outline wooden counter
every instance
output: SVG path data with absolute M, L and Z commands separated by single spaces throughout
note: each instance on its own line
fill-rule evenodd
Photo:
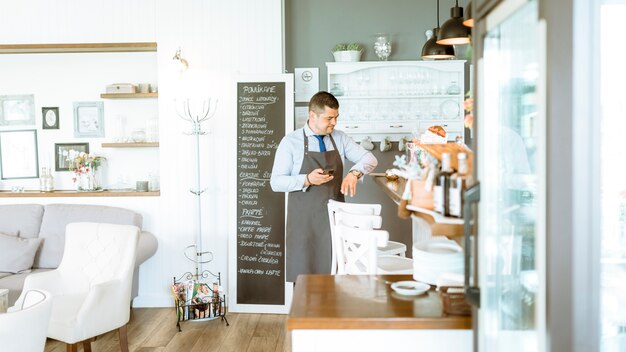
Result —
M 106 190 L 98 192 L 81 192 L 74 190 L 61 190 L 50 192 L 44 192 L 32 190 L 28 190 L 21 192 L 13 192 L 4 190 L 0 190 L 0 198 L 31 198 L 40 197 L 149 197 L 160 196 L 160 191 L 141 192 L 131 191 L 118 191 Z
M 463 219 L 449 217 L 445 217 L 438 213 L 431 210 L 408 205 L 407 209 L 412 211 L 412 216 L 421 218 L 428 223 L 433 235 L 444 235 L 451 238 L 463 236 L 463 228 L 464 224 Z M 406 179 L 400 177 L 398 180 L 392 181 L 383 176 L 375 176 L 374 179 L 375 183 L 379 185 L 385 194 L 386 194 L 398 205 L 406 185 Z
M 439 351 L 472 351 L 472 318 L 468 316 L 456 316 L 448 315 L 443 312 L 443 305 L 438 293 L 433 289 L 420 296 L 405 296 L 395 293 L 390 287 L 391 282 L 408 280 L 412 280 L 411 275 L 300 275 L 297 280 L 290 313 L 287 319 L 287 327 L 291 332 L 293 352 L 326 351 L 359 351 L 382 350 L 421 351 L 433 349 Z
M 290 313 L 286 323 L 289 330 L 300 329 L 471 329 L 472 318 L 468 316 L 452 316 L 444 313 L 439 293 L 432 289 L 422 296 L 405 296 L 395 293 L 390 287 L 390 282 L 413 280 L 410 275 L 300 275 L 297 280 Z

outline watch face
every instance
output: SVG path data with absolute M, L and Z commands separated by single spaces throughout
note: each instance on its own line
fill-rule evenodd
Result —
M 59 123 L 58 108 L 54 107 L 55 108 L 44 107 L 43 109 L 42 107 L 42 112 L 43 116 L 42 123 L 44 129 L 58 129 L 59 127 Z

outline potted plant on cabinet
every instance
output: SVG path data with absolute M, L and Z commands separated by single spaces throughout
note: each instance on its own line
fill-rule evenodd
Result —
M 341 43 L 334 46 L 332 51 L 334 58 L 336 62 L 354 62 L 359 61 L 362 53 L 362 46 L 357 43 L 351 43 L 347 44 Z

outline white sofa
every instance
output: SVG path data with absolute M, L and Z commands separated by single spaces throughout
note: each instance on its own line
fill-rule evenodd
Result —
M 65 236 L 65 228 L 68 223 L 79 222 L 87 222 L 108 223 L 126 225 L 135 225 L 141 229 L 143 220 L 141 215 L 131 210 L 115 207 L 94 205 L 72 204 L 17 204 L 13 205 L 0 205 L 0 240 L 14 240 L 10 236 L 17 236 L 16 241 L 21 242 L 16 248 L 20 248 L 19 255 L 29 258 L 14 257 L 14 253 L 6 253 L 11 246 L 4 245 L 0 249 L 0 256 L 4 256 L 5 263 L 8 257 L 20 261 L 32 261 L 32 268 L 16 272 L 5 272 L 0 269 L 0 288 L 9 289 L 9 305 L 13 305 L 21 293 L 25 278 L 31 273 L 47 271 L 57 268 L 63 255 Z M 138 290 L 138 266 L 152 256 L 156 252 L 158 245 L 155 236 L 149 232 L 141 231 L 136 253 L 135 267 L 131 299 L 136 297 Z M 21 244 L 29 243 L 31 249 L 37 246 L 37 250 L 21 250 L 29 246 Z

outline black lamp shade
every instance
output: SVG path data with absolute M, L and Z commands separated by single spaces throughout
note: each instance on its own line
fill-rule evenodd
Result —
M 469 27 L 465 26 L 463 23 L 463 8 L 456 6 L 451 9 L 451 18 L 449 19 L 442 25 L 437 42 L 439 44 L 453 45 L 468 44 L 470 41 L 469 35 L 470 31 Z
M 470 1 L 466 7 L 466 9 L 463 24 L 466 26 L 471 28 L 474 27 L 474 21 L 472 9 L 472 2 Z
M 447 59 L 454 58 L 455 54 L 454 47 L 450 45 L 443 45 L 437 43 L 439 28 L 433 28 L 433 35 L 423 46 L 421 54 L 422 58 L 441 59 Z

